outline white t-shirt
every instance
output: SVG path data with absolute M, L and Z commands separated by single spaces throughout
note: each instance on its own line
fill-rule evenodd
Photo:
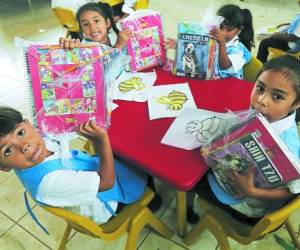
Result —
M 63 170 L 58 170 L 50 173 L 43 178 L 39 186 L 37 193 L 37 200 L 43 203 L 53 206 L 62 207 L 70 211 L 89 217 L 95 222 L 99 224 L 107 222 L 112 215 L 101 201 L 97 197 L 98 190 L 100 181 L 100 177 L 97 172 L 87 171 Z M 45 139 L 47 149 L 55 153 L 44 160 L 46 161 L 53 160 L 59 158 L 59 146 L 58 144 L 47 139 Z M 118 202 L 116 201 L 110 201 L 109 204 L 114 211 L 116 211 Z

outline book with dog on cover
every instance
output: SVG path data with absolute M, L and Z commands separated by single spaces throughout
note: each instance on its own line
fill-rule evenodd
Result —
M 146 9 L 142 9 L 134 12 L 124 19 L 123 18 L 120 22 L 123 30 L 129 29 L 134 31 L 133 37 L 129 39 L 126 45 L 128 55 L 132 56 L 131 57 L 130 67 L 133 72 L 140 71 L 140 70 L 158 65 L 163 65 L 166 60 L 166 53 L 164 45 L 164 37 L 162 25 L 162 18 L 159 12 L 152 10 Z
M 100 47 L 82 45 L 81 47 L 70 50 L 61 49 L 58 45 L 30 45 L 25 52 L 28 85 L 33 122 L 42 132 L 53 133 L 72 132 L 78 124 L 90 120 L 95 120 L 98 125 L 107 128 L 109 125 L 109 114 L 106 106 L 104 74 L 103 62 L 99 59 L 104 55 Z
M 204 157 L 205 161 L 213 171 L 215 179 L 225 192 L 238 199 L 238 192 L 228 177 L 229 168 L 239 172 L 240 174 L 244 174 L 251 165 L 254 169 L 254 179 L 256 187 L 275 187 L 298 178 L 300 178 L 300 162 L 292 152 L 288 148 L 286 144 L 282 141 L 273 128 L 261 114 L 253 115 L 244 122 L 234 127 L 224 136 L 216 138 L 205 152 L 209 152 Z
M 214 63 L 216 52 L 216 42 L 210 38 L 208 33 L 202 28 L 200 24 L 194 23 L 183 22 L 178 24 L 178 39 L 176 55 L 175 62 L 175 70 L 176 75 L 204 79 L 210 79 L 214 78 Z

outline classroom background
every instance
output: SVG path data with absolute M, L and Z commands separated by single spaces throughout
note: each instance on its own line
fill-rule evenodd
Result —
M 60 25 L 51 8 L 51 0 L 0 0 L 0 103 L 12 106 L 27 115 L 29 114 L 26 100 L 27 96 L 22 61 L 19 51 L 15 46 L 15 37 L 19 37 L 33 41 L 47 41 L 51 43 L 57 43 L 60 36 L 65 36 L 66 32 Z M 48 213 L 32 203 L 33 210 L 42 220 L 44 225 L 52 232 L 51 236 L 46 235 L 33 221 L 25 208 L 23 198 L 23 188 L 13 173 L 6 173 L 0 172 L 0 249 L 15 249 L 37 249 L 41 250 L 54 249 L 62 235 L 64 224 L 62 220 Z M 205 0 L 192 0 L 186 1 L 174 0 L 170 1 L 162 0 L 150 0 L 149 8 L 160 11 L 163 17 L 165 37 L 176 37 L 177 31 L 177 22 L 182 21 L 197 21 L 208 6 L 212 4 L 215 9 L 222 5 L 230 3 L 238 5 L 243 8 L 248 8 L 252 12 L 255 31 L 266 25 L 275 25 L 289 22 L 299 11 L 297 1 L 293 0 L 216 0 L 209 1 Z M 217 242 L 213 236 L 206 231 L 200 235 L 196 243 L 190 246 L 184 245 L 182 239 L 175 234 L 169 241 L 146 227 L 139 236 L 138 250 L 163 250 L 168 249 L 172 250 L 197 249 L 214 250 L 219 249 Z M 67 246 L 67 250 L 86 249 L 123 249 L 126 241 L 126 235 L 122 236 L 119 240 L 109 243 L 74 232 Z M 263 240 L 257 241 L 248 246 L 243 246 L 232 240 L 230 242 L 232 249 L 256 249 L 267 250 L 288 249 L 283 246 L 287 244 L 293 246 L 285 229 L 282 228 L 275 233 L 277 240 L 273 234 L 266 236 Z M 175 231 L 176 227 L 175 192 L 166 185 L 157 180 L 158 190 L 163 198 L 163 205 L 156 214 L 171 228 Z M 293 226 L 299 236 L 300 210 L 292 216 Z M 259 42 L 256 38 L 256 46 L 252 52 L 255 57 Z M 196 206 L 196 210 L 201 214 L 201 209 Z

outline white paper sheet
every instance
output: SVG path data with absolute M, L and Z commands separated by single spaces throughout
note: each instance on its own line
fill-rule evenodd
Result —
M 236 116 L 232 113 L 219 113 L 201 109 L 189 108 L 185 108 L 180 114 L 174 121 L 160 142 L 167 145 L 189 150 L 192 150 L 210 142 L 214 138 L 228 129 L 228 126 L 232 126 L 234 122 L 238 121 Z
M 189 83 L 181 83 L 177 84 L 172 84 L 155 86 L 152 88 L 148 97 L 148 108 L 150 120 L 155 119 L 167 117 L 174 117 L 178 116 L 183 109 L 187 107 L 191 107 L 196 108 L 196 105 L 188 84 Z
M 150 90 L 154 84 L 156 80 L 157 76 L 155 71 L 151 72 L 145 73 L 138 73 L 124 72 L 120 75 L 116 81 L 114 96 L 114 100 L 125 100 L 130 101 L 143 102 L 147 101 L 147 97 L 149 93 Z

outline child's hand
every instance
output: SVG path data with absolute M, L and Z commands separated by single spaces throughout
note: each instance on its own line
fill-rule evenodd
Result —
M 76 47 L 80 47 L 81 44 L 80 39 L 76 38 L 78 39 L 66 39 L 62 37 L 60 37 L 59 40 L 59 44 L 61 48 L 66 49 L 72 49 Z
M 172 38 L 167 38 L 164 44 L 165 45 L 165 49 L 176 49 L 177 45 L 177 40 Z
M 85 137 L 93 142 L 97 144 L 101 143 L 105 140 L 109 140 L 108 139 L 107 131 L 96 124 L 95 121 L 90 120 L 90 121 L 84 123 L 80 125 L 75 129 L 77 133 Z
M 212 29 L 210 32 L 210 38 L 214 39 L 215 40 L 220 44 L 226 44 L 226 41 L 224 37 L 223 32 L 218 28 L 214 28 L 216 29 Z
M 134 32 L 135 31 L 129 30 L 123 30 L 125 31 L 120 31 L 118 34 L 118 35 L 115 47 L 121 49 L 123 48 L 129 39 L 133 36 Z
M 238 173 L 238 172 L 231 169 L 229 169 L 230 172 L 228 176 L 232 182 L 237 187 L 236 190 L 242 195 L 250 196 L 251 197 L 255 191 L 254 178 L 255 168 L 252 166 L 250 166 L 247 170 L 245 174 L 242 175 Z

